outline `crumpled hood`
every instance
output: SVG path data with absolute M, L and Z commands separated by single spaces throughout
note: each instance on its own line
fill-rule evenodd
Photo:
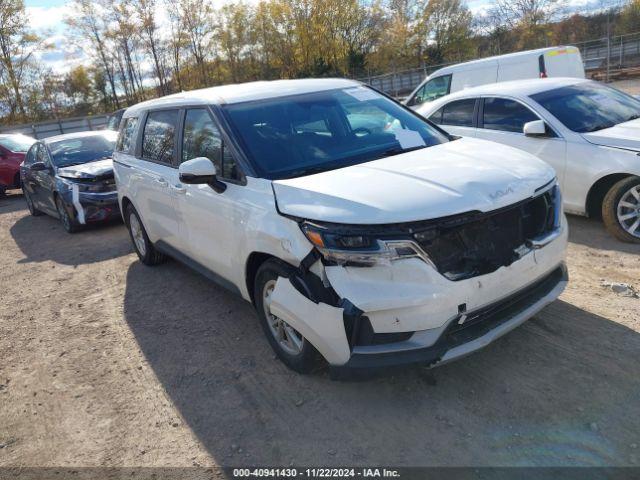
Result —
M 113 163 L 111 159 L 105 159 L 72 166 L 59 168 L 57 171 L 57 176 L 72 179 L 94 179 L 109 178 L 113 176 Z
M 552 168 L 531 154 L 503 145 L 473 138 L 463 138 L 447 143 L 353 166 L 298 178 L 272 181 L 278 208 L 282 213 L 310 220 L 352 224 L 375 224 L 396 223 L 432 219 L 472 211 L 488 211 L 507 206 L 530 197 L 541 187 L 551 181 L 555 175 Z
M 640 119 L 625 122 L 606 129 L 596 131 L 582 134 L 585 139 L 589 142 L 597 145 L 620 148 L 637 151 L 640 151 Z

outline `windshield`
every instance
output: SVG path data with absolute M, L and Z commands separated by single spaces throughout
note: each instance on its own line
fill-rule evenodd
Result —
M 223 110 L 232 128 L 261 176 L 271 179 L 291 178 L 343 167 L 438 144 L 448 141 L 447 137 L 426 122 L 389 99 L 368 88 L 358 86 L 351 88 L 318 92 L 236 104 L 223 105 Z
M 12 135 L 14 136 L 0 137 L 0 145 L 12 152 L 21 153 L 26 153 L 33 144 L 35 140 L 29 137 L 21 135 Z
M 573 131 L 582 133 L 595 131 L 611 127 L 620 123 L 640 118 L 640 101 L 624 93 L 609 87 L 595 83 L 583 83 L 555 89 L 532 95 L 531 98 L 544 107 L 568 128 Z
M 67 139 L 49 143 L 48 146 L 54 164 L 59 167 L 82 164 L 98 160 L 111 158 L 114 149 L 115 141 L 115 136 L 96 135 L 77 138 Z

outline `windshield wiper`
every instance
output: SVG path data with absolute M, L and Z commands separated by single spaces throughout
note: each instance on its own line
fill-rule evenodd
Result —
M 293 171 L 289 173 L 281 179 L 287 179 L 310 175 L 327 171 L 337 168 L 341 167 L 332 165 L 331 166 L 323 165 L 318 166 L 309 167 Z
M 410 152 L 416 150 L 422 149 L 427 147 L 427 145 L 418 145 L 420 146 L 416 146 L 407 148 L 398 148 L 398 147 L 390 149 L 384 152 L 376 158 L 383 158 L 400 154 Z
M 584 130 L 583 133 L 587 133 L 596 131 L 608 128 L 610 128 L 616 125 L 615 123 L 603 123 L 599 124 Z
M 310 175 L 336 169 L 343 168 L 360 163 L 361 162 L 351 162 L 343 163 L 344 159 L 338 163 L 334 162 L 327 164 L 308 167 L 293 171 L 280 179 L 287 179 Z M 366 160 L 367 162 L 378 159 L 425 148 L 428 146 L 426 145 L 421 145 L 408 148 L 393 148 L 385 151 L 381 154 L 371 159 Z

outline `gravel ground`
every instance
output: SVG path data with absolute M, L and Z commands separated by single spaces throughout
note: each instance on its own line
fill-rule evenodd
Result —
M 296 375 L 275 360 L 250 305 L 174 261 L 151 269 L 138 263 L 123 224 L 114 224 L 68 236 L 54 218 L 29 216 L 19 193 L 0 199 L 0 359 L 0 466 L 95 466 L 346 465 L 638 465 L 640 461 L 640 299 L 614 292 L 605 282 L 625 282 L 640 292 L 640 246 L 621 243 L 606 235 L 600 222 L 572 217 L 568 259 L 571 281 L 563 296 L 530 321 L 477 354 L 437 369 L 407 368 L 385 377 L 354 383 L 330 381 L 326 372 L 308 376 Z

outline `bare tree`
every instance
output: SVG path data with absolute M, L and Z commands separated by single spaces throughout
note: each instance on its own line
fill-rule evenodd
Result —
M 159 85 L 159 94 L 164 95 L 168 93 L 166 84 L 165 73 L 165 69 L 162 63 L 162 57 L 160 52 L 161 46 L 161 42 L 159 34 L 159 26 L 156 17 L 157 0 L 135 0 L 134 5 L 135 11 L 139 17 L 141 29 L 141 33 L 145 46 L 153 60 L 154 69 Z
M 116 108 L 119 109 L 120 105 L 116 88 L 114 67 L 107 49 L 105 36 L 107 32 L 107 26 L 104 17 L 104 11 L 93 0 L 73 0 L 71 7 L 74 15 L 64 19 L 71 29 L 76 35 L 78 45 L 87 48 L 87 41 L 90 47 L 89 52 L 97 54 L 98 60 L 107 78 L 111 90 L 112 98 Z

